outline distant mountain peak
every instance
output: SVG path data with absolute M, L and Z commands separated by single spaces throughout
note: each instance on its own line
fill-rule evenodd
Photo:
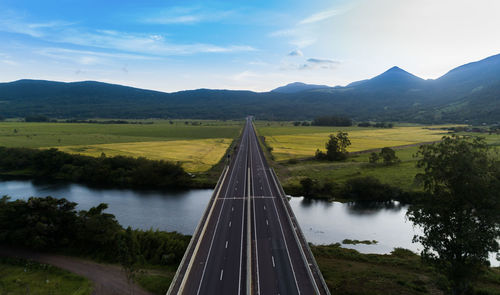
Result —
M 408 72 L 404 70 L 397 66 L 394 66 L 392 67 L 385 72 L 403 72 L 407 73 Z

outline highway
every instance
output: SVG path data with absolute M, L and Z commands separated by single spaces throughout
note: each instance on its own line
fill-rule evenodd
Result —
M 167 294 L 330 294 L 325 284 L 308 246 L 304 238 L 277 178 L 273 171 L 269 168 L 259 144 L 251 119 L 247 118 L 235 153 L 228 166 L 224 169 L 205 212 L 200 221 Z

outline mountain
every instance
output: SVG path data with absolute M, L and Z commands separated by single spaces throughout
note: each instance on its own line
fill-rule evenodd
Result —
M 370 91 L 383 91 L 385 92 L 399 90 L 405 90 L 416 89 L 424 87 L 425 82 L 426 81 L 414 75 L 409 73 L 402 69 L 396 66 L 394 66 L 385 72 L 373 78 L 355 83 L 351 83 L 348 87 L 354 87 L 358 89 L 362 89 Z
M 398 67 L 394 67 L 370 79 L 354 82 L 344 87 L 339 86 L 333 87 L 300 83 L 292 83 L 269 92 L 259 93 L 248 91 L 218 90 L 202 89 L 167 93 L 124 86 L 90 81 L 68 83 L 36 80 L 22 80 L 6 83 L 0 83 L 0 117 L 21 117 L 37 114 L 58 118 L 186 118 L 209 119 L 232 119 L 243 118 L 249 114 L 261 119 L 284 120 L 304 120 L 328 114 L 348 116 L 356 120 L 372 120 L 409 121 L 426 123 L 457 122 L 489 123 L 500 122 L 500 54 L 458 67 L 435 80 L 424 80 Z
M 294 82 L 277 88 L 271 91 L 271 92 L 284 93 L 294 93 L 318 89 L 328 89 L 332 87 L 330 87 L 325 85 L 321 85 L 307 84 L 299 82 Z

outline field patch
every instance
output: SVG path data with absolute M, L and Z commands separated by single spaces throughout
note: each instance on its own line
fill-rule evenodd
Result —
M 432 129 L 425 127 L 398 127 L 387 129 L 361 128 L 355 127 L 342 128 L 326 127 L 310 127 L 314 132 L 309 132 L 308 127 L 274 127 L 277 130 L 273 131 L 273 127 L 264 127 L 261 133 L 266 139 L 266 143 L 273 148 L 272 152 L 277 161 L 281 161 L 296 158 L 304 158 L 313 157 L 317 149 L 324 150 L 330 134 L 335 134 L 340 130 L 347 132 L 352 144 L 348 149 L 349 152 L 354 152 L 380 148 L 385 147 L 391 147 L 416 144 L 424 142 L 439 141 L 448 131 Z M 296 133 L 291 132 L 296 128 Z
M 220 160 L 231 143 L 232 138 L 215 138 L 211 139 L 185 140 L 162 141 L 142 142 L 115 143 L 109 144 L 86 145 L 68 146 L 57 147 L 60 151 L 77 154 L 100 157 L 103 152 L 106 156 L 115 156 L 120 155 L 134 157 L 143 157 L 155 160 L 165 160 L 175 162 L 181 162 L 183 167 L 189 172 L 200 172 L 208 170 Z
M 100 156 L 103 152 L 108 156 L 120 155 L 178 162 L 182 162 L 183 167 L 190 172 L 202 172 L 208 170 L 221 159 L 232 140 L 238 136 L 242 127 L 242 121 L 180 120 L 142 120 L 140 124 L 106 124 L 84 123 L 41 123 L 11 122 L 0 122 L 0 146 L 11 147 L 42 148 L 57 148 L 61 151 L 93 156 Z

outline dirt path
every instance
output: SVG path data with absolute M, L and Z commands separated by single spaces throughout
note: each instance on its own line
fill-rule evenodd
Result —
M 33 251 L 21 250 L 0 246 L 0 256 L 4 256 L 22 258 L 56 266 L 87 278 L 94 283 L 94 290 L 93 294 L 98 295 L 130 294 L 139 295 L 152 295 L 135 284 L 133 287 L 133 293 L 131 287 L 128 283 L 125 275 L 119 266 L 102 264 L 78 258 L 60 255 L 38 253 Z

